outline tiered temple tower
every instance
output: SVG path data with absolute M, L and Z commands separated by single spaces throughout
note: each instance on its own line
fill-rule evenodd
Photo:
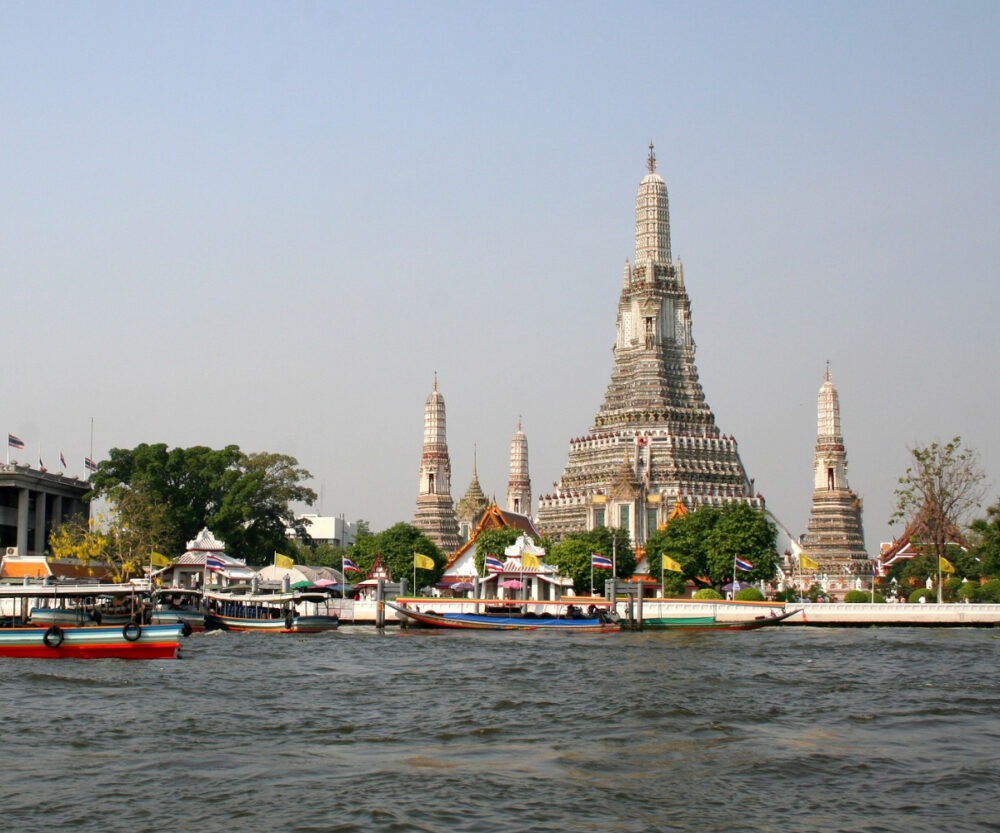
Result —
M 605 399 L 587 435 L 570 441 L 569 461 L 553 493 L 539 498 L 538 523 L 544 534 L 555 538 L 605 525 L 628 529 L 634 543 L 642 544 L 681 500 L 690 509 L 742 500 L 762 509 L 764 500 L 755 493 L 738 454 L 736 440 L 720 433 L 702 390 L 694 361 L 695 347 L 691 330 L 691 305 L 685 288 L 682 262 L 672 260 L 668 197 L 665 182 L 656 171 L 656 158 L 650 144 L 647 173 L 639 185 L 636 203 L 635 264 L 625 263 L 622 290 L 618 304 L 613 369 Z
M 455 510 L 450 491 L 451 468 L 446 436 L 446 420 L 444 399 L 439 391 L 436 374 L 433 389 L 426 401 L 424 423 L 424 436 L 420 470 L 420 483 L 414 525 L 422 531 L 448 555 L 454 552 L 461 544 Z
M 531 488 L 528 461 L 528 445 L 520 419 L 518 427 L 511 441 L 510 454 L 509 477 L 506 508 L 511 512 L 524 515 L 531 516 Z
M 490 504 L 489 500 L 484 493 L 478 478 L 477 467 L 477 454 L 474 450 L 474 464 L 471 482 L 465 494 L 458 502 L 456 509 L 456 514 L 459 527 L 460 538 L 464 542 L 468 541 L 472 532 Z
M 819 390 L 818 401 L 817 437 L 814 459 L 814 488 L 811 512 L 802 546 L 806 555 L 818 563 L 820 572 L 840 574 L 846 572 L 858 574 L 870 572 L 870 560 L 865 548 L 862 521 L 862 502 L 849 487 L 847 477 L 847 458 L 841 431 L 839 397 L 828 367 L 824 382 Z

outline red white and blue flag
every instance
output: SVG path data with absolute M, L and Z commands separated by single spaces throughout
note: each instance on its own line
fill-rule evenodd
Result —
M 487 554 L 484 560 L 484 566 L 487 572 L 500 573 L 505 569 L 503 563 L 495 556 Z
M 749 561 L 736 555 L 734 562 L 734 570 L 750 573 L 753 569 L 753 564 Z
M 24 444 L 23 440 L 16 436 L 12 434 L 8 434 L 8 446 L 17 449 L 24 449 Z
M 93 472 L 97 472 L 97 465 L 93 459 L 89 457 L 85 457 L 85 466 L 86 470 Z
M 346 573 L 349 571 L 360 572 L 360 570 L 354 562 L 350 559 L 346 557 L 342 559 L 342 571 Z
M 598 569 L 613 569 L 613 564 L 612 560 L 605 556 L 592 551 L 591 556 L 591 567 Z
M 205 565 L 207 571 L 219 572 L 224 571 L 226 566 L 225 561 L 220 557 L 212 555 L 207 555 Z

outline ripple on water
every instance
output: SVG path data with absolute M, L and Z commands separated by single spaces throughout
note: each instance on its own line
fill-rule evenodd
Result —
M 0 700 L 4 705 L 6 766 L 0 779 L 6 825 L 23 833 L 64 828 L 97 833 L 160 831 L 181 819 L 186 827 L 267 830 L 336 831 L 490 831 L 649 831 L 904 830 L 991 831 L 995 813 L 995 773 L 1000 762 L 1000 642 L 987 631 L 774 629 L 743 634 L 626 633 L 598 638 L 525 635 L 339 633 L 314 639 L 232 634 L 192 636 L 181 662 L 129 663 L 105 661 L 43 663 L 0 661 Z

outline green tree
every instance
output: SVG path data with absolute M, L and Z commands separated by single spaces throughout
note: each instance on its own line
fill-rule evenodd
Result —
M 173 532 L 166 508 L 143 486 L 130 489 L 118 486 L 107 494 L 108 513 L 86 522 L 74 519 L 55 528 L 50 536 L 50 550 L 57 558 L 75 558 L 88 567 L 105 566 L 115 582 L 122 582 L 144 575 L 144 567 L 149 566 L 152 553 L 163 553 Z
M 602 594 L 605 580 L 612 578 L 612 570 L 591 570 L 591 553 L 597 553 L 611 559 L 615 565 L 617 578 L 627 578 L 634 574 L 636 563 L 635 553 L 630 544 L 627 530 L 601 527 L 586 532 L 567 535 L 558 543 L 552 546 L 546 558 L 547 562 L 557 567 L 561 575 L 572 579 L 576 593 L 591 593 L 591 575 L 594 583 L 594 592 Z
M 302 484 L 311 476 L 290 456 L 269 453 L 245 454 L 234 444 L 218 451 L 202 446 L 169 449 L 163 444 L 142 444 L 131 450 L 113 448 L 93 476 L 91 496 L 109 499 L 120 506 L 127 493 L 142 493 L 147 500 L 164 509 L 169 535 L 162 549 L 167 553 L 177 553 L 206 525 L 238 556 L 255 565 L 266 563 L 286 545 L 286 527 L 293 527 L 302 538 L 306 532 L 291 510 L 291 503 L 311 504 L 316 498 L 315 492 Z
M 475 564 L 477 575 L 484 576 L 484 559 L 486 554 L 493 555 L 503 561 L 504 557 L 504 550 L 515 543 L 521 532 L 514 527 L 502 527 L 493 529 L 486 529 L 480 532 L 475 541 L 476 550 L 475 555 Z
M 753 564 L 752 572 L 741 576 L 742 580 L 770 580 L 776 574 L 775 526 L 764 514 L 744 502 L 732 502 L 720 508 L 704 506 L 673 520 L 663 529 L 652 534 L 647 542 L 646 553 L 651 572 L 656 572 L 665 554 L 683 567 L 683 576 L 701 586 L 711 586 L 717 589 L 732 580 L 735 556 L 739 556 Z
M 956 436 L 944 446 L 935 441 L 930 446 L 909 448 L 913 461 L 900 478 L 896 490 L 896 509 L 889 523 L 902 520 L 909 524 L 918 518 L 925 533 L 925 553 L 934 559 L 938 590 L 938 601 L 941 601 L 941 585 L 940 558 L 945 557 L 947 545 L 960 530 L 970 511 L 979 505 L 984 493 L 984 475 L 975 452 L 962 446 L 961 438 Z
M 971 524 L 972 545 L 970 553 L 974 558 L 979 567 L 979 575 L 986 577 L 1000 577 L 1000 498 L 994 505 L 987 508 L 985 517 L 977 519 Z
M 292 557 L 296 564 L 331 567 L 340 570 L 342 565 L 342 559 L 346 552 L 346 548 L 338 547 L 328 542 L 318 542 L 289 539 L 283 546 L 282 553 Z
M 371 568 L 377 556 L 381 555 L 383 564 L 389 569 L 393 581 L 405 580 L 412 586 L 414 573 L 414 553 L 431 557 L 436 567 L 432 570 L 416 569 L 417 592 L 423 587 L 435 584 L 439 580 L 447 559 L 440 549 L 421 531 L 411 524 L 401 522 L 381 532 L 358 538 L 348 551 L 348 555 L 364 574 Z
M 682 577 L 686 580 L 693 580 L 699 587 L 710 586 L 708 562 L 708 546 L 709 534 L 719 520 L 720 509 L 704 506 L 672 520 L 662 529 L 658 529 L 649 536 L 646 545 L 646 555 L 651 575 L 656 575 L 662 562 L 662 556 L 666 555 L 679 563 L 683 569 Z
M 754 568 L 747 576 L 749 581 L 771 580 L 776 574 L 777 555 L 775 549 L 776 527 L 764 514 L 746 503 L 726 503 L 721 509 L 719 519 L 708 535 L 709 556 L 708 560 L 709 574 L 714 582 L 724 584 L 732 579 L 735 558 L 738 556 L 751 562 Z

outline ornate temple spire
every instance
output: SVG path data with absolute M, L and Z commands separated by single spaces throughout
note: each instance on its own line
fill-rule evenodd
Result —
M 424 434 L 420 470 L 417 509 L 414 525 L 422 531 L 447 554 L 457 549 L 460 544 L 457 521 L 450 491 L 451 468 L 446 435 L 446 419 L 444 399 L 439 390 L 436 371 L 433 388 L 425 403 Z
M 485 495 L 478 478 L 477 465 L 477 448 L 474 446 L 474 458 L 472 478 L 465 494 L 458 502 L 456 508 L 456 515 L 462 540 L 467 541 L 476 525 L 491 502 Z
M 839 398 L 836 388 L 833 384 L 829 364 L 826 369 L 824 382 L 821 387 L 818 396 L 817 419 L 817 439 L 823 438 L 827 442 L 844 443 L 841 435 Z
M 814 457 L 814 487 L 811 510 L 806 534 L 802 542 L 804 551 L 826 572 L 838 571 L 842 568 L 858 573 L 868 571 L 861 515 L 861 501 L 849 486 L 847 476 L 847 458 L 841 428 L 839 396 L 828 365 L 817 398 L 817 436 Z
M 571 440 L 567 465 L 553 492 L 538 498 L 538 522 L 544 533 L 557 540 L 566 535 L 608 526 L 627 529 L 633 542 L 640 544 L 663 522 L 682 494 L 689 509 L 741 501 L 763 509 L 764 499 L 756 493 L 739 456 L 736 440 L 720 433 L 703 391 L 696 368 L 690 299 L 686 291 L 680 263 L 672 263 L 667 187 L 657 171 L 656 157 L 651 143 L 645 173 L 637 190 L 635 222 L 636 246 L 635 259 L 626 265 L 618 304 L 611 381 L 588 435 Z
M 512 439 L 510 449 L 510 459 L 509 478 L 507 494 L 507 507 L 508 511 L 531 516 L 531 489 L 528 460 L 528 448 L 526 436 L 523 431 L 521 420 L 519 416 L 518 428 Z
M 636 202 L 635 261 L 637 267 L 651 260 L 654 264 L 669 265 L 672 259 L 671 250 L 669 208 L 667 189 L 663 178 L 655 172 L 656 161 L 651 142 L 647 164 L 648 172 L 641 182 L 638 190 Z

